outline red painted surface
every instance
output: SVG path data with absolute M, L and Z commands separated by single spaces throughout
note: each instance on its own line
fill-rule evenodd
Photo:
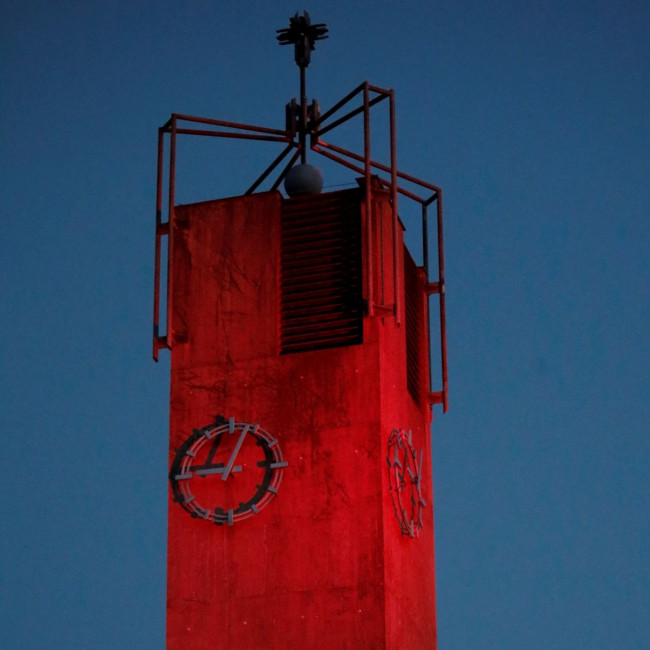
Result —
M 428 360 L 421 369 L 422 395 L 417 404 L 407 389 L 405 317 L 401 314 L 399 327 L 393 315 L 364 317 L 364 342 L 359 345 L 281 355 L 278 340 L 280 195 L 274 192 L 177 207 L 173 240 L 173 284 L 170 461 L 193 430 L 213 423 L 217 414 L 260 425 L 277 439 L 288 464 L 276 497 L 259 513 L 232 526 L 218 526 L 191 516 L 169 497 L 167 650 L 323 648 L 415 649 L 436 648 L 430 422 L 426 393 Z M 427 502 L 420 538 L 402 536 L 390 500 L 386 459 L 389 434 L 393 428 L 413 429 L 413 446 L 424 449 L 422 491 Z M 385 300 L 393 300 L 392 233 L 388 196 L 378 193 L 374 202 L 373 261 L 375 287 L 383 287 Z M 222 481 L 219 476 L 205 477 L 201 497 L 216 503 L 252 489 L 246 482 L 248 451 L 236 460 L 244 469 Z M 422 309 L 421 358 L 426 360 L 426 310 Z

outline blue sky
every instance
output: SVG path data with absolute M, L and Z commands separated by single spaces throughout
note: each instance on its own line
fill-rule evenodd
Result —
M 450 413 L 435 411 L 433 430 L 439 640 L 441 650 L 646 648 L 650 643 L 649 461 L 650 203 L 650 5 L 640 0 L 496 2 L 311 2 L 309 7 L 279 2 L 89 2 L 6 2 L 0 19 L 2 236 L 0 240 L 1 461 L 0 638 L 8 650 L 164 648 L 168 358 L 153 364 L 150 341 L 157 128 L 173 111 L 282 128 L 284 104 L 297 93 L 297 71 L 289 48 L 279 48 L 274 33 L 302 8 L 330 28 L 330 38 L 316 46 L 307 89 L 326 108 L 365 80 L 397 92 L 398 166 L 444 188 L 450 395 Z M 241 193 L 271 157 L 211 143 L 181 148 L 181 202 Z M 352 180 L 325 173 L 325 188 Z

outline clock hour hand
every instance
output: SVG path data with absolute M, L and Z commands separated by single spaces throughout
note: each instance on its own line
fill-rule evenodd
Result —
M 243 429 L 228 462 L 225 467 L 221 478 L 224 482 L 228 477 L 233 468 L 234 462 L 237 455 L 243 443 L 245 437 L 249 430 L 250 425 L 246 424 Z
M 223 474 L 227 469 L 221 464 L 218 466 L 206 467 L 199 469 L 195 469 L 193 472 L 194 475 L 199 476 L 204 476 L 216 474 Z M 237 473 L 242 471 L 242 466 L 238 465 L 231 468 L 231 473 Z

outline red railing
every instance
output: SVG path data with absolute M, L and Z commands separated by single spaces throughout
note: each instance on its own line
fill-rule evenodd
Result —
M 362 175 L 365 181 L 366 231 L 366 287 L 369 316 L 392 314 L 398 322 L 401 311 L 399 287 L 402 279 L 402 270 L 397 263 L 399 239 L 398 194 L 420 204 L 422 216 L 423 268 L 426 276 L 425 291 L 430 314 L 430 296 L 437 295 L 439 299 L 441 374 L 442 390 L 433 391 L 430 371 L 428 401 L 431 405 L 441 403 L 444 411 L 448 411 L 448 391 L 443 234 L 442 191 L 436 186 L 399 171 L 396 164 L 395 91 L 380 88 L 364 82 L 322 115 L 313 115 L 309 128 L 311 150 Z M 158 147 L 153 340 L 153 357 L 157 362 L 159 350 L 173 347 L 173 332 L 169 326 L 171 322 L 173 289 L 173 246 L 177 139 L 179 135 L 190 135 L 241 139 L 282 143 L 284 148 L 244 194 L 252 194 L 286 158 L 294 150 L 270 188 L 276 190 L 301 153 L 301 146 L 293 123 L 283 130 L 172 113 L 171 119 L 158 129 Z M 373 184 L 388 190 L 391 196 L 393 260 L 393 302 L 377 301 L 371 268 L 373 253 L 372 224 L 372 194 Z M 371 159 L 370 114 L 373 106 L 386 99 L 389 103 L 390 165 L 385 165 Z M 363 115 L 363 155 L 324 141 L 321 136 L 358 115 Z M 436 207 L 437 278 L 430 280 L 429 223 L 428 209 L 433 203 Z M 163 240 L 167 237 L 165 332 L 160 332 Z M 169 135 L 169 149 L 167 191 L 167 210 L 164 214 L 165 134 Z M 361 104 L 335 119 L 331 119 L 350 102 L 361 95 Z

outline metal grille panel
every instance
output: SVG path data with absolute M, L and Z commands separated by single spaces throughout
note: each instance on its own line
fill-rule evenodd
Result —
M 405 308 L 406 341 L 407 375 L 407 389 L 417 404 L 421 400 L 422 380 L 421 376 L 422 368 L 421 364 L 422 344 L 423 296 L 422 289 L 418 280 L 418 270 L 416 265 L 405 246 L 404 251 Z
M 280 328 L 280 343 L 282 354 L 362 343 L 363 315 L 361 252 L 360 192 L 355 190 L 289 199 L 283 202 L 281 229 Z

